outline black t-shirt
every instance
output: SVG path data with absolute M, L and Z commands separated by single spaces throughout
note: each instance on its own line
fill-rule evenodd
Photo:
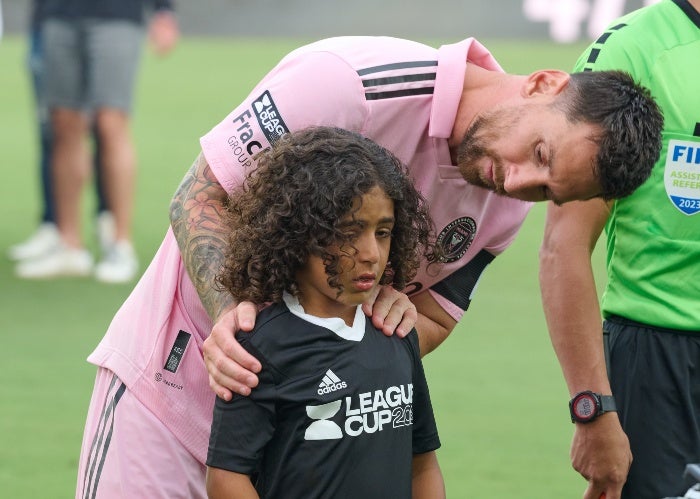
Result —
M 40 15 L 44 18 L 56 18 L 72 20 L 89 18 L 132 21 L 139 24 L 144 23 L 144 15 L 147 9 L 164 10 L 173 10 L 172 0 L 41 0 L 40 5 Z
M 258 385 L 248 397 L 235 396 L 230 403 L 216 399 L 207 465 L 253 476 L 256 487 L 262 498 L 411 498 L 411 467 L 413 455 L 437 449 L 440 445 L 418 346 L 418 338 L 414 329 L 406 339 L 387 337 L 373 327 L 359 310 L 354 328 L 362 339 L 358 341 L 346 339 L 330 329 L 337 326 L 315 317 L 315 325 L 292 313 L 285 304 L 271 305 L 259 315 L 254 332 L 238 334 L 240 343 L 263 363 Z

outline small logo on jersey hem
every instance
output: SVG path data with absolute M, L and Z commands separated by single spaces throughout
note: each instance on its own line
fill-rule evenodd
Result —
M 280 137 L 289 131 L 279 112 L 269 91 L 265 91 L 261 96 L 254 100 L 252 104 L 255 115 L 262 130 L 270 144 L 274 144 Z
M 163 383 L 171 388 L 179 390 L 183 390 L 183 385 L 180 385 L 172 382 L 164 378 L 162 373 L 160 372 L 156 372 L 154 376 L 154 380 L 159 383 Z
M 171 372 L 176 373 L 184 355 L 187 346 L 191 336 L 191 334 L 180 329 L 174 342 L 163 369 Z
M 323 395 L 347 388 L 347 383 L 339 378 L 333 371 L 329 369 L 324 375 L 317 391 L 318 395 Z
M 436 240 L 436 244 L 442 248 L 444 254 L 442 261 L 444 263 L 450 263 L 459 260 L 468 250 L 476 234 L 477 226 L 475 220 L 470 217 L 461 217 L 447 224 L 439 234 Z

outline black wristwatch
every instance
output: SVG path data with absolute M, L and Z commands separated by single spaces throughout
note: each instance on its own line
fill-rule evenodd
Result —
M 613 395 L 603 395 L 589 391 L 583 391 L 578 393 L 570 400 L 569 405 L 572 423 L 587 423 L 592 421 L 602 414 L 608 412 L 616 411 L 615 401 Z

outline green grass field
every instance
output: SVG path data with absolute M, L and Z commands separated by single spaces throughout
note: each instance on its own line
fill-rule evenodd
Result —
M 424 359 L 443 444 L 439 454 L 450 498 L 540 499 L 581 497 L 585 482 L 570 468 L 568 453 L 572 430 L 567 408 L 568 395 L 545 328 L 537 281 L 537 253 L 542 231 L 544 207 L 536 206 L 514 245 L 488 269 L 469 312 L 445 344 Z M 84 360 L 102 336 L 114 313 L 131 290 L 131 285 L 105 286 L 90 280 L 69 279 L 41 282 L 15 280 L 12 266 L 4 256 L 7 247 L 25 238 L 34 229 L 38 215 L 38 193 L 36 137 L 32 101 L 24 60 L 26 48 L 24 39 L 9 37 L 0 41 L 0 149 L 2 156 L 0 259 L 0 335 L 3 355 L 0 364 L 0 496 L 10 498 L 72 498 L 83 423 L 96 369 Z M 304 40 L 185 39 L 170 57 L 160 60 L 146 52 L 140 74 L 134 118 L 134 132 L 140 164 L 134 233 L 137 250 L 144 265 L 150 261 L 166 230 L 169 198 L 198 152 L 198 138 L 226 115 L 279 58 Z M 486 41 L 488 45 L 508 72 L 525 73 L 540 67 L 569 69 L 584 46 L 556 46 L 546 43 Z M 85 238 L 94 247 L 92 192 L 85 195 Z

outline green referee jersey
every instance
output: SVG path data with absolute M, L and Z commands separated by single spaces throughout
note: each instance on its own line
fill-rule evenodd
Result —
M 618 69 L 627 71 L 640 83 L 649 89 L 663 110 L 665 122 L 661 155 L 649 180 L 630 196 L 615 202 L 606 226 L 608 283 L 602 298 L 602 309 L 605 316 L 616 315 L 654 326 L 700 332 L 700 15 L 684 0 L 662 0 L 661 2 L 626 15 L 613 24 L 582 54 L 575 66 L 576 71 Z

